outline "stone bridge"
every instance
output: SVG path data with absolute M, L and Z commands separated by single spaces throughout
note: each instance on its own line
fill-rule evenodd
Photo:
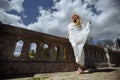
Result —
M 72 71 L 76 70 L 76 68 L 74 56 L 72 47 L 68 39 L 62 38 L 64 37 L 59 37 L 48 34 L 32 31 L 30 30 L 17 27 L 4 24 L 0 24 L 0 76 L 22 75 L 36 74 L 39 73 L 53 72 Z M 86 43 L 84 47 L 85 53 L 85 67 L 86 69 L 91 68 L 95 69 L 98 67 L 102 67 L 111 66 L 114 64 L 115 66 L 119 66 L 120 64 L 120 52 L 118 51 L 113 51 L 106 48 L 96 46 L 87 44 Z M 23 46 L 22 46 L 20 55 L 16 57 L 14 54 L 15 52 L 17 42 L 18 42 L 21 41 L 23 42 Z M 31 58 L 30 53 L 30 47 L 32 43 L 35 43 L 37 47 L 36 48 L 35 53 Z M 47 44 L 47 48 L 43 47 Z

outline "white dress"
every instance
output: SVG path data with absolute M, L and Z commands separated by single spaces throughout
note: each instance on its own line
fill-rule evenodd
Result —
M 81 25 L 82 26 L 78 28 L 75 24 L 74 22 L 73 24 L 73 22 L 69 24 L 68 27 L 69 37 L 68 37 L 71 44 L 73 48 L 75 59 L 76 63 L 81 64 L 79 65 L 84 66 L 85 61 L 84 58 L 84 52 L 83 47 L 87 39 L 87 37 L 89 33 L 90 29 L 90 26 L 89 21 L 85 27 L 82 23 Z

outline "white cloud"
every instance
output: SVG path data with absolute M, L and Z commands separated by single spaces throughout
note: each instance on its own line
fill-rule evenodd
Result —
M 10 1 L 6 0 L 0 0 L 0 7 L 5 10 L 10 10 Z
M 57 9 L 57 11 L 51 12 L 49 11 L 51 10 L 44 10 L 43 8 L 39 7 L 39 10 L 40 16 L 37 17 L 37 22 L 34 23 L 29 25 L 29 27 L 28 25 L 29 29 L 33 29 L 38 31 L 47 33 L 58 36 L 64 36 L 66 32 L 67 28 L 66 26 L 70 20 L 70 9 L 72 5 L 71 6 L 72 2 L 72 1 L 61 0 L 60 2 L 55 2 L 55 6 L 53 6 L 53 9 Z M 65 4 L 67 4 L 69 5 L 65 7 Z
M 24 1 L 25 0 L 11 0 L 11 5 L 10 3 L 11 9 L 18 11 L 16 12 L 20 12 L 24 11 L 24 9 L 22 5 Z
M 24 1 L 25 0 L 10 0 L 12 1 L 6 0 L 0 0 L 0 6 L 3 10 L 7 11 L 12 10 L 17 10 L 15 11 L 20 12 L 24 11 L 24 9 L 22 5 Z
M 87 9 L 85 11 L 86 5 L 82 5 L 82 2 L 79 0 L 75 0 L 73 3 L 73 0 L 68 0 L 70 1 L 64 0 L 60 0 L 59 2 L 55 1 L 54 2 L 55 5 L 51 7 L 53 8 L 51 9 L 56 9 L 57 11 L 52 12 L 49 10 L 45 10 L 41 7 L 39 7 L 39 10 L 40 16 L 37 17 L 37 22 L 33 23 L 29 25 L 28 24 L 29 29 L 35 30 L 38 31 L 47 33 L 58 36 L 62 37 L 66 35 L 67 31 L 67 26 L 68 24 L 71 20 L 71 14 L 75 12 L 79 14 L 85 18 L 86 15 L 88 15 L 88 12 L 91 10 Z
M 101 11 L 101 14 L 96 16 L 91 16 L 91 18 L 93 21 L 94 22 L 93 27 L 94 27 L 91 32 L 91 35 L 95 36 L 95 37 L 104 38 L 115 38 L 120 36 L 120 27 L 119 29 L 120 25 L 120 9 L 119 11 L 120 5 L 119 7 L 118 2 L 120 3 L 118 0 L 108 0 L 102 1 L 104 0 L 97 0 L 99 1 L 91 2 L 91 4 L 94 4 L 96 9 L 99 11 Z M 96 36 L 95 35 L 93 34 L 96 34 Z
M 0 18 L 3 23 L 10 24 L 16 22 L 20 22 L 21 21 L 20 17 L 19 17 L 15 15 L 9 14 L 1 10 L 0 9 L 1 16 L 0 14 Z M 12 19 L 12 20 L 11 21 L 11 19 Z
M 21 27 L 25 27 L 25 26 L 22 21 L 21 17 L 14 14 L 7 13 L 7 11 L 15 10 L 16 11 L 19 13 L 24 11 L 24 9 L 22 5 L 22 2 L 23 4 L 24 0 L 10 0 L 12 1 L 4 0 L 0 0 L 0 21 L 5 24 L 8 24 Z

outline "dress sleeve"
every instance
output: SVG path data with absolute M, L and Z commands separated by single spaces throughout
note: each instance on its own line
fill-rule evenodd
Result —
M 77 37 L 75 40 L 76 43 L 79 44 L 85 44 L 86 41 L 89 33 L 90 31 L 90 23 L 88 21 L 86 26 L 82 26 L 84 27 L 82 30 L 82 32 L 81 30 L 77 36 L 80 36 L 79 38 Z
M 67 27 L 67 33 L 66 38 L 70 37 L 69 36 L 70 29 L 69 28 L 70 24 L 68 24 Z
M 89 31 L 90 29 L 90 24 L 91 23 L 87 22 L 86 26 L 82 26 L 84 27 L 83 30 L 85 31 Z

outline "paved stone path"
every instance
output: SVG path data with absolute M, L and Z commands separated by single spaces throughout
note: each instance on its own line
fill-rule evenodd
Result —
M 95 71 L 90 70 L 89 72 L 84 72 L 83 74 L 79 75 L 77 75 L 75 71 L 69 72 L 63 72 L 51 73 L 39 74 L 35 74 L 34 77 L 23 78 L 11 79 L 8 80 L 120 80 L 120 67 L 115 67 L 117 68 L 113 67 L 115 68 L 105 68 L 99 69 Z

